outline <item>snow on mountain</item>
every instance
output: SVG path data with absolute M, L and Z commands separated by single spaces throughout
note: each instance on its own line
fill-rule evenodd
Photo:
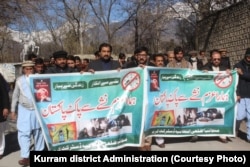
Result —
M 181 18 L 185 19 L 187 18 L 194 13 L 194 10 L 188 3 L 178 2 L 176 3 L 172 6 L 173 7 L 168 9 L 170 16 L 168 17 L 175 18 Z
M 20 43 L 31 40 L 37 41 L 39 43 L 48 43 L 53 41 L 52 34 L 49 30 L 35 31 L 29 34 L 30 33 L 27 33 L 10 29 L 8 29 L 11 35 L 13 40 Z M 72 28 L 72 27 L 69 22 L 66 22 L 66 23 L 58 28 L 53 30 L 53 34 L 58 37 L 63 38 L 66 36 L 67 32 L 69 32 Z M 90 28 L 94 27 L 94 25 L 88 24 L 81 28 L 81 31 L 85 31 L 89 29 Z
M 192 13 L 193 11 L 194 13 L 194 9 L 191 7 L 186 3 L 181 2 L 177 2 L 177 3 L 173 5 L 173 8 L 178 12 L 179 16 L 185 18 L 189 17 Z

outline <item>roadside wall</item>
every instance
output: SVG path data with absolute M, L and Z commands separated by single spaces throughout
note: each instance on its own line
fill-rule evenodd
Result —
M 213 49 L 219 49 L 223 48 L 227 49 L 227 56 L 230 57 L 231 64 L 232 66 L 244 57 L 245 52 L 246 48 L 250 47 L 250 4 L 249 0 L 244 0 L 234 5 L 222 10 L 217 12 L 198 22 L 197 26 L 198 44 L 198 49 L 200 50 L 205 49 L 203 50 L 209 51 Z

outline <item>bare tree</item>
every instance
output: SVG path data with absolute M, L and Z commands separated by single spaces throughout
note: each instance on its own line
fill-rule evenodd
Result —
M 63 0 L 62 1 L 65 10 L 65 14 L 67 22 L 71 25 L 70 32 L 72 38 L 69 44 L 70 45 L 74 45 L 74 43 L 76 43 L 75 47 L 73 50 L 78 53 L 83 54 L 84 48 L 84 37 L 86 36 L 85 31 L 86 30 L 88 25 L 87 22 L 88 13 L 86 5 L 86 0 L 71 1 Z M 77 49 L 80 48 L 80 50 Z
M 153 0 L 149 0 L 145 1 L 134 1 L 133 7 L 136 12 L 135 11 L 136 14 L 133 19 L 135 48 L 142 45 L 146 46 L 150 48 L 151 52 L 157 52 L 165 50 L 165 46 L 163 49 L 161 44 L 164 40 L 166 44 L 167 38 L 166 36 L 168 31 L 167 30 L 171 28 L 167 26 L 171 19 L 169 9 L 174 3 L 174 1 L 170 0 L 171 1 Z
M 108 43 L 112 43 L 114 41 L 112 41 L 117 31 L 124 27 L 131 19 L 135 13 L 127 13 L 125 16 L 124 14 L 122 10 L 121 10 L 124 3 L 122 0 L 88 0 L 88 2 L 92 10 L 94 15 L 97 19 L 99 21 L 99 25 L 103 28 L 106 34 Z M 117 18 L 121 18 L 123 19 L 118 21 L 120 21 L 120 24 L 112 24 L 113 21 L 114 23 L 114 19 L 119 19 Z
M 153 52 L 157 52 L 162 51 L 164 47 L 168 44 L 172 46 L 179 39 L 182 41 L 184 46 L 190 49 L 197 46 L 194 36 L 196 35 L 196 22 L 210 14 L 220 9 L 238 2 L 241 0 L 184 0 L 191 10 L 183 11 L 189 8 L 175 8 L 176 0 L 125 0 L 76 0 L 72 1 L 68 0 L 2 0 L 0 4 L 0 27 L 2 27 L 0 35 L 0 48 L 1 54 L 7 57 L 18 53 L 20 48 L 20 43 L 12 42 L 9 33 L 8 26 L 12 25 L 16 30 L 31 34 L 35 36 L 35 40 L 40 46 L 42 55 L 46 55 L 58 49 L 65 49 L 72 53 L 93 53 L 97 48 L 100 42 L 106 41 L 112 44 L 115 52 L 123 51 L 131 52 L 139 46 L 146 45 Z M 167 24 L 174 18 L 178 18 L 179 22 L 178 31 L 175 37 L 168 37 L 168 30 L 172 28 Z M 185 12 L 191 12 L 190 17 L 185 17 Z M 91 29 L 89 26 L 96 27 Z M 6 51 L 11 49 L 11 52 Z
M 50 34 L 49 36 L 46 34 L 40 33 L 42 34 L 36 34 L 37 38 L 41 41 L 45 39 L 43 38 L 48 38 L 52 37 L 54 48 L 63 48 L 63 37 L 62 39 L 63 34 L 66 34 L 63 32 L 57 31 L 59 27 L 60 27 L 64 24 L 65 20 L 60 17 L 58 17 L 61 11 L 63 11 L 62 7 L 60 6 L 58 6 L 58 2 L 56 1 L 52 1 L 44 0 L 42 1 L 37 1 L 34 3 L 29 3 L 29 8 L 32 9 L 33 12 L 36 17 L 36 23 L 41 24 L 39 25 L 48 30 L 49 30 Z M 40 27 L 36 27 L 37 29 Z
M 57 34 L 56 33 L 55 29 L 59 27 L 58 20 L 57 22 L 58 19 L 52 11 L 51 9 L 53 6 L 54 1 L 49 3 L 49 1 L 47 0 L 28 0 L 30 1 L 24 0 L 11 0 L 12 4 L 15 8 L 15 16 L 12 21 L 11 26 L 13 24 L 14 29 L 20 32 L 19 34 L 19 38 L 22 39 L 23 34 L 27 34 L 27 36 L 33 36 L 36 43 L 40 44 L 40 46 L 43 40 L 44 42 L 44 38 L 49 38 L 48 33 L 44 33 L 38 32 L 42 29 L 47 28 L 49 31 L 54 43 L 53 49 L 57 48 L 57 46 L 61 46 L 60 45 L 58 41 L 60 41 Z M 18 54 L 16 52 L 16 56 L 18 56 L 22 49 L 18 50 L 16 46 L 15 50 L 17 50 Z M 43 50 L 49 51 L 49 49 L 47 48 Z
M 23 15 L 21 5 L 22 7 L 25 3 L 25 1 L 21 0 L 2 0 L 0 4 L 0 30 L 1 28 L 0 35 L 0 52 L 2 61 L 7 61 L 5 62 L 12 61 L 16 61 L 15 59 L 15 55 L 18 55 L 18 49 L 19 47 L 17 43 L 13 41 L 11 36 L 9 27 L 16 24 L 19 21 L 23 18 Z

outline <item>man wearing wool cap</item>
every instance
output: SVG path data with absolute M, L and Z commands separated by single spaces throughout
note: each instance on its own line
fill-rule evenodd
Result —
M 53 53 L 53 55 L 55 62 L 55 66 L 49 68 L 44 72 L 47 73 L 66 73 L 77 72 L 76 69 L 75 69 L 68 67 L 66 61 L 67 63 L 67 59 L 68 53 L 66 51 L 60 50 L 61 51 L 57 51 Z

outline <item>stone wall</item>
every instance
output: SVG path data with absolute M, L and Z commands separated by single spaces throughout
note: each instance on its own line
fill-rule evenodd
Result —
M 236 4 L 211 15 L 198 22 L 197 28 L 198 46 L 199 51 L 203 49 L 209 51 L 213 49 L 219 49 L 223 48 L 227 49 L 227 54 L 230 59 L 232 66 L 244 57 L 245 51 L 247 47 L 250 47 L 250 5 L 249 0 L 244 0 Z

